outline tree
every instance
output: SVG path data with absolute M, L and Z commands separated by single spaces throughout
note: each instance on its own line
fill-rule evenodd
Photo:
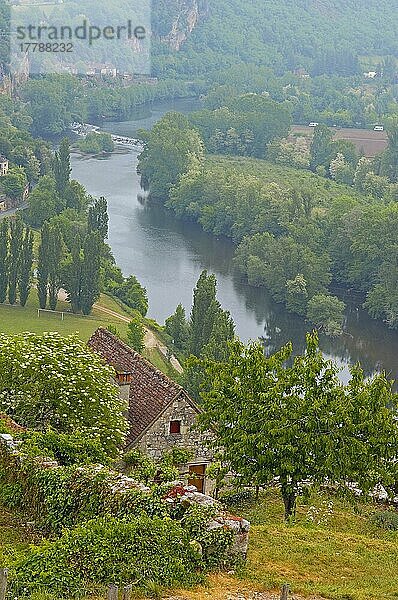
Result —
M 315 129 L 313 138 L 310 149 L 310 167 L 314 172 L 318 166 L 329 167 L 332 157 L 333 146 L 332 137 L 332 133 L 328 127 L 324 125 L 318 125 Z
M 9 258 L 9 277 L 8 298 L 11 305 L 15 304 L 17 296 L 17 287 L 19 279 L 21 260 L 21 251 L 23 239 L 23 223 L 21 218 L 19 215 L 10 221 L 10 235 Z
M 165 329 L 167 334 L 172 338 L 175 348 L 179 351 L 184 353 L 187 352 L 189 341 L 189 325 L 187 321 L 184 307 L 180 303 L 176 309 L 175 313 L 165 321 Z
M 100 274 L 102 241 L 100 235 L 96 230 L 86 235 L 83 248 L 83 259 L 81 265 L 81 286 L 80 295 L 81 309 L 84 315 L 89 315 L 95 302 L 100 297 Z
M 50 227 L 47 221 L 45 222 L 41 230 L 41 240 L 39 248 L 37 275 L 37 290 L 40 308 L 45 309 L 47 305 L 49 275 L 50 231 Z
M 239 473 L 241 485 L 265 486 L 275 478 L 279 478 L 286 520 L 294 516 L 300 482 L 309 479 L 315 483 L 335 482 L 343 485 L 354 480 L 365 492 L 381 481 L 388 485 L 393 479 L 393 460 L 396 456 L 397 430 L 394 413 L 398 396 L 392 392 L 392 383 L 381 373 L 368 381 L 359 366 L 351 367 L 352 380 L 347 384 L 340 383 L 337 366 L 323 357 L 319 349 L 317 334 L 307 335 L 307 348 L 304 354 L 295 358 L 292 366 L 286 366 L 292 354 L 291 343 L 270 357 L 265 357 L 263 346 L 256 342 L 246 347 L 237 341 L 232 344 L 230 361 L 226 363 L 213 362 L 206 366 L 206 381 L 209 391 L 202 393 L 204 411 L 199 417 L 201 428 L 215 431 L 216 438 L 215 445 L 222 450 L 224 460 L 234 472 Z
M 56 183 L 57 191 L 60 197 L 64 197 L 66 191 L 70 180 L 71 169 L 70 158 L 70 146 L 68 138 L 63 138 L 60 144 L 59 150 L 55 153 L 53 170 Z
M 176 113 L 168 113 L 155 125 L 151 132 L 146 132 L 144 142 L 145 148 L 140 157 L 139 168 L 144 184 L 149 184 L 151 195 L 163 201 L 167 200 L 171 187 L 178 182 L 181 175 L 188 171 L 192 160 L 196 158 L 202 161 L 204 157 L 203 143 L 197 131 L 191 127 L 187 118 L 183 115 Z
M 14 200 L 21 200 L 22 196 L 27 184 L 27 178 L 24 169 L 20 167 L 12 167 L 4 178 L 2 178 L 2 188 L 5 194 L 10 198 Z
M 38 283 L 37 287 L 40 307 L 44 309 L 47 304 L 47 298 L 48 296 L 50 309 L 55 310 L 57 305 L 58 295 L 61 282 L 61 262 L 63 251 L 63 243 L 62 236 L 57 224 L 45 222 L 41 231 L 41 242 L 39 247 L 38 270 Z
M 30 429 L 45 431 L 50 427 L 60 432 L 72 433 L 80 432 L 90 439 L 99 439 L 107 453 L 114 456 L 124 442 L 127 424 L 124 414 L 126 406 L 119 396 L 117 388 L 112 381 L 113 369 L 105 365 L 100 357 L 88 349 L 87 345 L 75 336 L 62 337 L 56 333 L 46 333 L 42 335 L 26 333 L 12 336 L 0 335 L 0 410 Z
M 121 301 L 129 307 L 138 311 L 144 318 L 146 315 L 149 307 L 147 293 L 146 289 L 143 287 L 134 275 L 132 275 L 123 281 L 119 286 L 116 282 L 112 289 L 112 293 L 118 297 Z
M 33 233 L 29 228 L 25 228 L 22 241 L 21 254 L 20 273 L 18 285 L 20 302 L 21 306 L 25 306 L 29 296 L 31 286 L 33 258 Z
M 76 238 L 70 241 L 70 245 L 69 252 L 62 266 L 62 279 L 63 285 L 67 293 L 67 298 L 71 305 L 72 312 L 77 313 L 81 311 L 81 287 L 82 273 L 83 255 L 81 247 L 81 242 L 80 238 Z
M 189 347 L 190 353 L 195 356 L 199 357 L 204 346 L 209 342 L 214 323 L 215 317 L 219 310 L 219 306 L 216 300 L 216 279 L 214 275 L 208 275 L 206 269 L 201 274 L 194 290 L 193 300 L 193 304 L 190 321 L 190 340 Z
M 0 223 L 0 303 L 4 303 L 6 299 L 7 295 L 8 282 L 9 262 L 8 252 L 9 248 L 9 224 L 8 219 L 3 219 Z
M 98 231 L 103 241 L 108 238 L 108 228 L 109 218 L 107 208 L 107 201 L 105 197 L 101 197 L 95 199 L 93 204 L 89 207 L 88 214 L 88 231 Z
M 65 206 L 64 202 L 60 197 L 58 193 L 55 180 L 49 176 L 43 176 L 29 196 L 28 203 L 28 208 L 26 218 L 29 224 L 33 227 L 40 228 L 44 222 L 50 219 L 61 212 Z
M 329 171 L 331 178 L 340 183 L 352 185 L 354 176 L 354 172 L 352 168 L 346 161 L 344 155 L 341 153 L 337 153 L 336 157 L 332 160 L 330 164 Z
M 139 317 L 133 317 L 128 325 L 128 331 L 127 335 L 129 344 L 136 352 L 141 353 L 145 347 L 144 338 L 145 340 L 145 329 L 143 323 Z
M 325 294 L 318 294 L 309 299 L 307 310 L 307 319 L 328 335 L 335 336 L 341 335 L 344 317 L 345 304 L 336 297 Z

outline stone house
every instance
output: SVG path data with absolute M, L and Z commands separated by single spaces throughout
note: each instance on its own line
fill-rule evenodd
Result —
M 1 155 L 0 156 L 0 177 L 6 176 L 8 174 L 9 168 L 9 163 L 8 159 Z
M 211 481 L 206 478 L 206 470 L 212 459 L 212 454 L 205 444 L 212 434 L 203 434 L 192 428 L 201 409 L 195 404 L 183 388 L 174 382 L 131 348 L 106 329 L 100 327 L 88 342 L 90 348 L 100 355 L 105 361 L 115 369 L 115 378 L 120 388 L 120 393 L 128 402 L 128 417 L 130 424 L 130 430 L 126 442 L 126 449 L 137 448 L 153 459 L 159 459 L 166 452 L 175 447 L 191 450 L 193 458 L 188 465 L 182 465 L 182 471 L 189 472 L 189 484 L 197 487 L 200 492 L 210 493 L 213 486 Z

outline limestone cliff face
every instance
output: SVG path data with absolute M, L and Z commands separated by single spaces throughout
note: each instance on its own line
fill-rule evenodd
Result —
M 174 3 L 174 9 L 171 18 L 171 25 L 166 35 L 159 35 L 160 39 L 169 46 L 172 50 L 179 51 L 185 42 L 201 20 L 207 16 L 208 12 L 208 7 L 207 0 L 176 0 Z

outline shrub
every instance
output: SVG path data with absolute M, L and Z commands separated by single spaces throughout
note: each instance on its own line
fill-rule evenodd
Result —
M 99 439 L 90 439 L 78 431 L 70 434 L 60 433 L 50 429 L 46 432 L 39 432 L 31 431 L 23 435 L 23 442 L 20 448 L 22 452 L 31 456 L 47 456 L 55 459 L 60 465 L 67 466 L 77 464 L 83 465 L 93 463 L 108 464 L 110 460 L 103 448 Z
M 380 511 L 373 514 L 370 519 L 371 522 L 378 527 L 386 530 L 390 530 L 397 531 L 398 529 L 398 513 L 394 511 Z
M 121 520 L 110 517 L 93 520 L 64 533 L 57 541 L 44 543 L 32 549 L 13 566 L 11 589 L 23 582 L 28 594 L 44 588 L 51 589 L 61 597 L 74 597 L 89 583 L 134 583 L 143 588 L 158 585 L 166 586 L 191 585 L 202 581 L 201 571 L 205 567 L 197 544 L 192 543 L 188 533 L 179 524 L 168 519 L 141 517 L 128 520 Z
M 113 369 L 105 365 L 100 357 L 94 353 L 75 335 L 63 337 L 56 333 L 46 333 L 42 335 L 25 333 L 11 336 L 0 334 L 0 411 L 4 411 L 21 425 L 38 430 L 46 430 L 49 426 L 59 432 L 68 433 L 79 431 L 94 440 L 99 438 L 108 455 L 116 455 L 125 438 L 128 427 L 124 414 L 126 406 L 119 396 L 118 389 L 112 382 Z

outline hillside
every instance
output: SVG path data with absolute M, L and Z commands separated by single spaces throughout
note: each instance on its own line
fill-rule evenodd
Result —
M 343 75 L 349 75 L 357 71 L 356 55 L 398 55 L 398 43 L 396 32 L 398 23 L 397 2 L 385 0 L 347 0 L 297 0 L 293 3 L 288 0 L 253 0 L 246 2 L 239 0 L 207 0 L 207 4 L 193 0 L 175 0 L 166 13 L 166 0 L 157 0 L 153 7 L 155 33 L 165 36 L 165 22 L 170 32 L 174 26 L 181 26 L 179 19 L 190 8 L 198 18 L 196 25 L 183 46 L 180 58 L 162 57 L 156 60 L 157 68 L 164 73 L 178 70 L 180 74 L 195 75 L 208 73 L 210 69 L 223 70 L 237 63 L 256 64 L 270 67 L 278 74 L 301 67 L 308 69 L 318 74 L 331 71 Z

